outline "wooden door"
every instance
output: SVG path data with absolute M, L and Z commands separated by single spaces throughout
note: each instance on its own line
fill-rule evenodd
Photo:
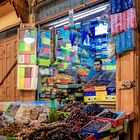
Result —
M 34 91 L 23 91 L 17 90 L 17 66 L 15 66 L 10 73 L 6 79 L 0 87 L 0 101 L 34 101 L 35 99 L 36 92 Z M 18 48 L 17 41 L 17 36 L 13 36 L 15 37 L 11 37 L 4 40 L 0 41 L 0 82 L 6 74 L 17 59 L 17 46 Z
M 126 111 L 130 112 L 133 111 L 134 111 L 135 107 L 135 94 L 136 96 L 135 91 L 136 93 L 135 87 L 130 88 L 126 88 L 122 85 L 125 84 L 125 81 L 130 82 L 128 81 L 133 82 L 135 82 L 135 73 L 136 75 L 135 71 L 136 67 L 135 66 L 135 54 L 132 50 L 132 52 L 129 52 L 120 57 L 117 57 L 117 69 L 116 76 L 117 76 L 116 78 L 117 82 L 116 80 L 117 92 L 117 100 L 116 104 L 117 110 Z

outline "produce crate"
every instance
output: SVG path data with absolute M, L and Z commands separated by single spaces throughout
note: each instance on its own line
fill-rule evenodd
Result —
M 106 90 L 106 86 L 95 86 L 95 91 L 105 91 Z
M 133 112 L 129 112 L 127 113 L 126 114 L 125 119 L 128 121 L 130 121 L 134 119 L 135 117 L 135 113 Z
M 96 136 L 96 138 L 99 138 L 99 134 L 103 136 L 104 138 L 104 136 L 108 136 L 111 129 L 111 123 L 108 121 L 104 120 L 100 120 L 96 119 L 97 120 L 93 120 L 91 121 L 83 127 L 81 128 L 80 132 L 86 134 L 92 134 Z M 94 127 L 92 130 L 92 128 L 89 130 L 85 129 L 88 128 L 89 128 L 93 121 L 94 122 L 95 121 L 98 121 L 106 123 L 106 125 L 101 128 L 99 129 L 101 130 L 94 130 Z
M 88 103 L 92 103 L 99 100 L 97 96 L 84 96 L 84 102 Z
M 107 91 L 98 91 L 97 93 L 96 91 L 96 96 L 106 96 L 107 95 Z
M 113 127 L 111 128 L 110 132 L 113 133 L 117 132 L 118 131 L 123 129 L 124 128 L 123 125 L 119 125 L 121 126 Z
M 84 96 L 96 96 L 96 92 L 86 92 L 85 91 Z
M 104 94 L 101 98 L 101 101 L 116 101 L 116 96 L 110 96 L 112 95 L 104 96 Z
M 84 88 L 84 92 L 95 92 L 95 90 L 92 86 L 92 88 Z
M 114 93 L 116 93 L 116 87 L 108 87 L 107 90 L 107 94 L 110 95 Z
M 99 116 L 106 112 L 109 110 L 104 110 L 103 112 L 96 116 L 97 118 L 101 120 L 105 120 L 111 122 L 112 126 L 112 127 L 116 127 L 124 124 L 125 114 L 124 112 L 113 112 L 115 113 L 119 116 L 115 119 L 107 118 L 103 118 Z

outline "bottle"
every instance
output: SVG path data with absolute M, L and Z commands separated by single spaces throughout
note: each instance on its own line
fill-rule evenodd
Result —
M 58 121 L 57 111 L 56 111 L 54 99 L 51 99 L 51 107 L 49 113 L 49 123 L 52 123 Z

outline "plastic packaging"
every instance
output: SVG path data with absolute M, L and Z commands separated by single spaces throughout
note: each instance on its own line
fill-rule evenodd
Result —
M 111 10 L 111 14 L 113 14 L 120 13 L 133 7 L 134 7 L 134 0 L 110 0 Z
M 113 14 L 118 13 L 123 11 L 123 2 L 122 1 L 124 0 L 110 0 L 111 10 L 111 14 Z
M 123 18 L 122 13 L 119 13 L 111 15 L 111 31 L 112 35 L 115 35 L 120 33 L 124 30 L 123 27 Z
M 123 26 L 124 30 L 126 30 L 132 28 L 136 28 L 137 27 L 136 20 L 136 15 L 135 8 L 132 8 L 123 12 Z
M 119 35 L 118 35 L 115 37 L 113 38 L 115 39 L 116 53 L 119 55 L 124 53 L 128 51 L 133 49 L 134 47 L 134 28 L 133 30 L 132 28 L 124 32 Z
M 123 0 L 123 9 L 124 11 L 129 9 L 135 6 L 134 1 L 135 0 Z

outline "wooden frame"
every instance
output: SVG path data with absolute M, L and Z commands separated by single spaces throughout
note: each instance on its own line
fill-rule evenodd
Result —
M 17 88 L 18 90 L 36 90 L 37 89 L 37 79 L 39 78 L 37 77 L 37 72 L 38 70 L 37 69 L 39 68 L 36 66 L 35 65 L 18 65 L 18 71 L 17 71 L 17 74 L 18 76 L 17 76 Z M 20 77 L 19 76 L 20 76 L 20 71 L 19 72 L 20 68 L 32 68 L 33 69 L 33 77 L 31 77 L 31 79 L 33 78 L 34 79 L 34 82 L 33 81 L 31 81 L 31 88 L 22 88 L 20 87 Z M 35 82 L 35 83 L 34 83 Z

